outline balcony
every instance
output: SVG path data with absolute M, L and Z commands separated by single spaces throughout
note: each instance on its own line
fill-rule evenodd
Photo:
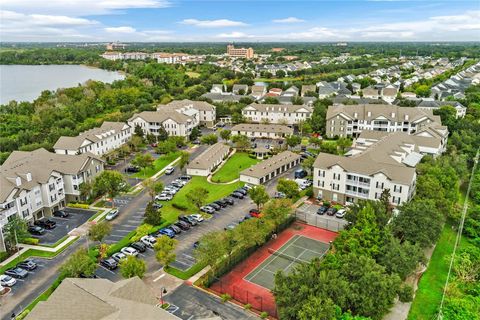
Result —
M 0 209 L 0 217 L 3 216 L 6 218 L 18 212 L 16 206 L 13 206 L 13 207 L 6 209 Z
M 368 193 L 362 193 L 349 190 L 345 190 L 345 194 L 357 197 L 364 198 L 364 199 L 368 199 Z
M 352 180 L 347 178 L 346 180 L 346 184 L 347 183 L 351 185 L 365 187 L 369 188 L 370 187 L 370 183 L 359 182 L 358 180 Z

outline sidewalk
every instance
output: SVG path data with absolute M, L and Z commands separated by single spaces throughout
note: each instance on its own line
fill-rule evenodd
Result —
M 156 181 L 160 175 L 162 175 L 169 166 L 173 166 L 178 162 L 180 161 L 180 157 L 177 158 L 166 166 L 150 178 Z M 138 192 L 143 188 L 141 180 L 137 185 L 136 185 L 133 187 L 135 188 L 126 194 L 134 194 Z

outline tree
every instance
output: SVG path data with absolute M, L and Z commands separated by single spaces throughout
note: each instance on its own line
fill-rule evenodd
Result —
M 22 243 L 25 239 L 29 237 L 28 228 L 26 221 L 22 219 L 17 215 L 13 215 L 9 220 L 9 221 L 3 228 L 3 234 L 6 247 L 9 252 L 16 252 L 16 247 L 18 243 Z
M 180 157 L 179 166 L 181 171 L 183 171 L 183 170 L 189 162 L 190 157 L 190 153 L 185 151 L 182 151 Z
M 157 142 L 157 137 L 154 135 L 150 133 L 149 132 L 146 136 L 146 140 L 149 144 L 153 144 L 153 143 Z
M 92 183 L 88 181 L 83 181 L 79 186 L 80 198 L 86 200 L 92 195 L 93 188 L 93 184 Z
M 383 190 L 382 191 L 379 201 L 382 203 L 385 208 L 385 212 L 387 215 L 389 217 L 392 209 L 392 205 L 390 202 L 391 195 L 390 191 L 391 190 L 387 188 Z
M 287 198 L 297 198 L 299 195 L 299 188 L 296 182 L 292 180 L 281 178 L 279 181 L 277 185 L 277 191 L 281 192 L 285 194 Z
M 378 259 L 378 263 L 386 268 L 386 272 L 398 274 L 401 279 L 404 280 L 415 270 L 419 262 L 424 262 L 424 256 L 422 250 L 419 245 L 413 245 L 406 241 L 401 243 L 399 239 L 390 236 L 387 242 L 384 246 Z
M 143 141 L 144 136 L 144 132 L 140 125 L 138 124 L 136 124 L 134 128 L 134 135 L 141 138 Z
M 82 275 L 90 276 L 94 274 L 94 273 L 97 268 L 95 261 L 89 256 L 87 250 L 82 248 L 70 255 L 70 256 L 60 268 L 61 274 L 65 277 L 72 277 L 74 278 L 79 277 Z
M 206 189 L 202 187 L 196 187 L 187 193 L 186 196 L 187 200 L 192 204 L 199 209 L 206 203 L 208 197 L 209 191 Z
M 224 231 L 213 231 L 202 236 L 199 241 L 199 246 L 195 249 L 194 254 L 196 258 L 200 263 L 210 265 L 212 269 L 216 269 L 216 263 L 227 254 L 226 248 L 224 244 Z
M 220 135 L 223 140 L 227 141 L 229 140 L 231 135 L 231 131 L 226 129 L 220 131 Z
M 275 227 L 275 230 L 277 230 L 279 225 L 285 221 L 287 217 L 291 214 L 293 210 L 291 201 L 287 199 L 274 199 L 265 205 L 263 209 L 264 218 L 269 221 L 272 222 Z
M 147 153 L 143 154 L 137 154 L 131 163 L 139 167 L 144 171 L 144 175 L 145 175 L 145 171 L 147 167 L 153 167 L 154 162 L 155 160 L 151 154 L 150 153 Z
M 128 144 L 132 151 L 138 151 L 140 146 L 143 144 L 143 139 L 140 137 L 136 135 L 133 135 L 129 141 Z
M 198 127 L 194 127 L 191 132 L 190 135 L 189 139 L 192 141 L 196 140 L 201 134 L 201 132 L 199 128 Z
M 340 137 L 337 141 L 337 146 L 340 150 L 343 155 L 345 153 L 345 149 L 351 146 L 352 142 L 351 143 L 350 139 L 344 137 Z
M 263 103 L 266 104 L 278 104 L 280 103 L 278 99 L 279 98 L 268 96 L 265 99 L 264 97 Z
M 169 139 L 168 140 L 162 141 L 157 144 L 156 152 L 160 154 L 167 154 L 173 152 L 177 150 L 177 147 L 174 141 Z
M 106 236 L 110 234 L 112 228 L 110 223 L 103 221 L 102 222 L 96 223 L 91 225 L 88 232 L 88 236 L 91 241 L 97 242 L 101 242 Z
M 200 140 L 202 142 L 200 143 L 212 145 L 218 142 L 218 138 L 217 135 L 213 134 L 207 134 L 209 135 L 202 136 Z
M 146 264 L 144 260 L 139 259 L 134 256 L 128 255 L 125 259 L 121 260 L 119 264 L 120 270 L 121 275 L 125 278 L 131 278 L 137 276 L 142 279 L 146 271 Z
M 113 199 L 117 196 L 122 192 L 128 191 L 128 185 L 125 180 L 124 176 L 120 173 L 116 171 L 109 170 L 105 170 L 100 173 L 95 179 L 93 186 L 96 194 L 109 196 L 112 200 L 112 207 L 114 207 L 114 203 Z
M 151 233 L 153 226 L 147 223 L 144 223 L 140 225 L 135 229 L 135 235 L 130 239 L 135 242 L 140 240 L 142 237 L 147 235 Z
M 300 144 L 302 140 L 302 138 L 300 136 L 296 135 L 291 135 L 287 137 L 286 136 L 286 141 L 287 145 L 291 148 L 293 148 Z
M 162 124 L 158 130 L 158 134 L 157 139 L 159 141 L 166 141 L 169 137 L 168 133 L 165 128 L 164 128 Z
M 154 200 L 156 195 L 161 192 L 164 188 L 162 181 L 156 181 L 151 178 L 149 178 L 142 181 L 143 188 L 144 187 L 147 191 L 151 198 L 152 203 Z
M 260 185 L 252 188 L 248 191 L 250 197 L 255 204 L 256 204 L 258 209 L 260 209 L 261 205 L 265 204 L 270 198 L 264 186 Z
M 313 174 L 313 166 L 316 159 L 313 157 L 307 157 L 306 160 L 305 158 L 301 164 L 302 168 L 303 168 L 311 174 Z
M 284 78 L 286 76 L 286 72 L 282 70 L 277 70 L 275 74 L 277 78 Z
M 165 267 L 166 267 L 176 259 L 175 249 L 178 241 L 167 236 L 164 235 L 156 239 L 158 240 L 154 246 L 156 260 Z
M 240 151 L 244 151 L 250 148 L 251 144 L 249 139 L 247 136 L 239 134 L 240 135 L 234 135 L 231 140 L 232 140 L 233 143 L 235 143 L 235 147 Z
M 162 216 L 160 210 L 157 209 L 153 207 L 154 201 L 149 201 L 145 210 L 144 223 L 145 223 L 156 226 L 161 224 L 162 222 Z
M 303 105 L 304 103 L 304 101 L 302 97 L 298 96 L 293 96 L 291 99 L 292 104 L 295 105 Z
M 263 219 L 250 219 L 240 224 L 234 229 L 234 233 L 233 237 L 235 242 L 240 246 L 245 249 L 260 245 L 264 243 L 270 230 L 268 228 L 268 224 L 264 223 Z

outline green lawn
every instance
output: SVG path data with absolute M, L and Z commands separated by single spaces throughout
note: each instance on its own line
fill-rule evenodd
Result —
M 212 180 L 214 182 L 228 182 L 233 180 L 239 178 L 239 172 L 259 162 L 261 160 L 250 158 L 247 153 L 243 153 L 237 152 L 227 160 L 227 162 L 222 166 L 220 170 L 213 175 Z
M 208 190 L 209 192 L 208 198 L 206 199 L 206 203 L 214 201 L 227 196 L 236 189 L 243 185 L 243 183 L 239 182 L 226 185 L 217 185 L 208 183 L 205 177 L 194 176 L 187 185 L 180 190 L 171 201 L 161 203 L 165 206 L 161 210 L 163 218 L 170 222 L 176 221 L 178 215 L 188 213 L 190 214 L 199 211 L 194 206 L 190 204 L 186 197 L 187 193 L 197 187 L 202 187 Z M 187 209 L 183 211 L 172 206 L 173 202 L 174 203 Z
M 170 163 L 180 156 L 180 152 L 173 152 L 162 156 L 155 160 L 154 165 L 153 167 L 150 167 L 142 170 L 130 176 L 130 177 L 143 179 L 144 178 L 148 178 L 152 176 L 161 170 L 165 167 Z

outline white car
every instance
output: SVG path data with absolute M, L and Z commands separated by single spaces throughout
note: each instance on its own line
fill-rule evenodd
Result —
M 185 186 L 188 182 L 189 181 L 179 180 L 181 179 L 177 179 L 172 182 L 175 183 Z
M 114 209 L 107 213 L 107 214 L 105 218 L 108 221 L 110 221 L 117 217 L 119 213 L 118 209 Z
M 345 209 L 341 209 L 337 211 L 335 215 L 336 217 L 341 219 L 344 218 L 345 214 L 346 214 L 346 210 Z
M 131 247 L 125 247 L 120 250 L 123 254 L 132 256 L 136 256 L 138 255 L 138 251 L 135 249 Z
M 198 214 L 193 214 L 188 217 L 190 217 L 198 222 L 200 222 L 204 221 L 204 219 L 202 215 Z
M 0 285 L 6 287 L 11 287 L 16 284 L 16 279 L 7 275 L 0 275 Z
M 253 188 L 251 185 L 247 184 L 245 184 L 244 187 L 245 189 L 249 190 Z
M 155 200 L 162 201 L 169 201 L 173 199 L 172 195 L 164 193 L 161 194 L 156 196 L 155 199 Z
M 147 236 L 144 236 L 140 239 L 142 243 L 143 243 L 147 246 L 151 248 L 153 248 L 153 247 L 156 242 L 156 241 L 155 237 L 149 235 L 145 235 Z
M 165 187 L 162 192 L 163 193 L 168 193 L 172 195 L 175 195 L 176 194 L 178 190 L 173 188 L 167 187 Z
M 166 168 L 165 173 L 167 175 L 171 175 L 174 171 L 174 167 L 169 166 L 169 167 Z

